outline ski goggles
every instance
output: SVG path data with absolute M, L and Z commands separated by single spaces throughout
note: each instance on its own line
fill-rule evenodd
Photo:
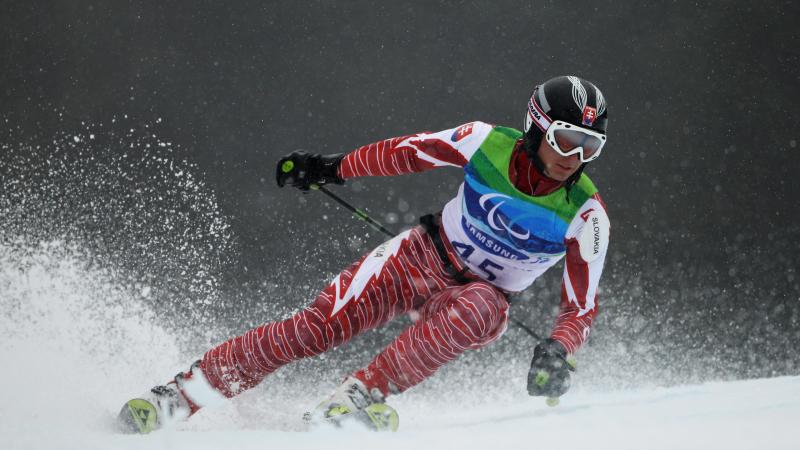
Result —
M 585 163 L 594 160 L 599 156 L 606 141 L 606 136 L 601 133 L 597 132 L 561 121 L 555 120 L 547 129 L 545 136 L 547 141 L 554 150 L 560 155 L 566 157 L 575 154 L 579 154 L 581 162 Z

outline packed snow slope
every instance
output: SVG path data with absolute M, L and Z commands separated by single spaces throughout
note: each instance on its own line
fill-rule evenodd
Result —
M 143 436 L 125 436 L 112 431 L 113 418 L 124 401 L 180 370 L 190 357 L 182 355 L 166 325 L 144 309 L 130 292 L 116 289 L 103 272 L 90 267 L 57 242 L 41 244 L 23 254 L 0 244 L 0 284 L 4 292 L 0 317 L 0 448 L 6 450 L 29 449 L 248 449 L 414 449 L 589 448 L 593 450 L 630 448 L 665 449 L 760 449 L 799 448 L 793 428 L 800 418 L 800 377 L 723 382 L 691 386 L 595 392 L 588 383 L 579 384 L 554 408 L 547 407 L 541 399 L 531 398 L 501 374 L 492 386 L 444 384 L 442 388 L 421 388 L 390 399 L 401 415 L 400 431 L 391 435 L 356 430 L 340 431 L 327 429 L 304 431 L 300 418 L 303 411 L 314 405 L 329 386 L 322 385 L 332 374 L 288 379 L 277 374 L 272 382 L 246 393 L 215 410 L 205 410 L 175 428 Z M 458 373 L 458 377 L 469 380 L 470 373 Z

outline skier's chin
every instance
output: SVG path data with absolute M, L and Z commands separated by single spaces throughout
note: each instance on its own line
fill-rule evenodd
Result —
M 545 175 L 553 180 L 562 182 L 567 180 L 578 168 L 573 168 L 562 166 L 556 163 L 554 163 L 546 168 Z

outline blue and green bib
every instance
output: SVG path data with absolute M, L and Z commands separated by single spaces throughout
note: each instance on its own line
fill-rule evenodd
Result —
M 496 126 L 477 149 L 465 167 L 465 179 L 456 198 L 447 204 L 443 212 L 443 225 L 449 240 L 459 252 L 464 263 L 474 272 L 503 287 L 527 285 L 561 258 L 566 252 L 565 237 L 569 226 L 581 207 L 597 190 L 585 173 L 568 192 L 563 187 L 545 196 L 530 196 L 517 189 L 509 178 L 509 168 L 516 143 L 523 135 L 519 130 Z M 523 280 L 502 280 L 514 276 L 531 279 Z

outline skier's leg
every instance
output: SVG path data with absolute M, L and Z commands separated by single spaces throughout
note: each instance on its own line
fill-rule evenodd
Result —
M 210 349 L 200 361 L 165 386 L 160 386 L 127 403 L 119 418 L 131 432 L 146 432 L 163 426 L 164 420 L 178 415 L 172 411 L 182 410 L 190 414 L 225 397 L 231 397 L 258 384 L 264 377 L 286 363 L 303 357 L 316 355 L 345 342 L 359 333 L 384 323 L 397 315 L 418 307 L 428 298 L 457 283 L 445 270 L 431 238 L 420 226 L 386 242 L 342 273 L 321 293 L 311 305 L 286 320 L 264 324 Z
M 380 325 L 394 317 L 420 305 L 427 298 L 452 285 L 455 281 L 444 270 L 429 236 L 418 226 L 386 242 L 335 278 L 319 295 L 311 305 L 286 320 L 264 324 L 217 346 L 206 353 L 198 366 L 212 386 L 226 397 L 231 397 L 258 384 L 263 378 L 281 366 L 299 358 L 317 355 L 347 341 L 357 334 Z
M 383 402 L 389 394 L 402 392 L 431 375 L 441 366 L 457 357 L 465 350 L 482 347 L 498 338 L 506 330 L 508 305 L 505 295 L 487 282 L 473 282 L 466 285 L 452 286 L 431 297 L 420 310 L 421 318 L 412 326 L 407 329 L 365 368 L 346 378 L 332 395 L 305 417 L 313 423 L 323 418 L 336 424 L 345 421 L 364 423 L 368 428 L 378 430 L 396 430 L 399 422 L 397 412 Z
M 369 391 L 378 389 L 383 396 L 404 391 L 430 376 L 440 367 L 456 358 L 466 350 L 480 348 L 499 338 L 506 329 L 508 318 L 508 304 L 505 294 L 487 282 L 474 282 L 461 286 L 451 287 L 436 295 L 425 303 L 420 312 L 421 316 L 417 322 L 408 328 L 385 349 L 365 368 L 352 375 L 363 382 Z

